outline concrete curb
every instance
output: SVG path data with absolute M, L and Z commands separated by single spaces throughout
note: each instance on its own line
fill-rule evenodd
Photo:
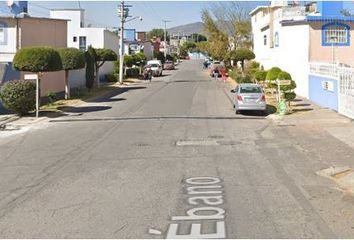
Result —
M 22 117 L 20 117 L 16 115 L 12 115 L 8 117 L 4 117 L 6 118 L 0 120 L 0 129 L 6 128 L 6 124 L 19 120 Z

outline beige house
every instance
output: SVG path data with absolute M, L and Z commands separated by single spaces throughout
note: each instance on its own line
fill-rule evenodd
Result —
M 47 46 L 55 48 L 62 48 L 67 47 L 67 20 L 58 19 L 40 18 L 25 16 L 19 18 L 5 17 L 0 17 L 0 63 L 2 71 L 0 73 L 0 83 L 3 82 L 15 79 L 22 78 L 24 73 L 20 73 L 12 69 L 12 64 L 13 58 L 18 49 L 36 46 Z M 48 92 L 64 92 L 64 71 L 59 72 L 45 73 L 41 80 L 41 95 L 46 96 Z

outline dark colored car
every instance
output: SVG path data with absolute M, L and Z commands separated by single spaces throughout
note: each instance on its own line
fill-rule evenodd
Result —
M 163 66 L 163 69 L 168 70 L 174 70 L 175 69 L 174 62 L 170 61 L 166 61 Z

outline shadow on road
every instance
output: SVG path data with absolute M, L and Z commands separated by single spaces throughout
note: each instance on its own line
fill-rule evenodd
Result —
M 108 102 L 114 102 L 123 101 L 127 99 L 125 98 L 113 98 L 121 94 L 129 91 L 145 89 L 147 87 L 139 86 L 133 87 L 132 85 L 132 87 L 128 87 L 118 88 L 109 92 L 103 96 L 97 98 L 86 100 L 86 102 L 95 102 L 99 103 Z
M 113 108 L 109 106 L 88 106 L 76 107 L 68 106 L 66 107 L 62 107 L 58 108 L 59 110 L 63 112 L 74 113 L 85 113 L 92 112 L 103 111 Z
M 253 110 L 244 111 L 240 111 L 240 114 L 246 116 L 267 116 L 273 114 L 277 112 L 277 108 L 275 106 L 267 104 L 266 110 L 265 112 Z

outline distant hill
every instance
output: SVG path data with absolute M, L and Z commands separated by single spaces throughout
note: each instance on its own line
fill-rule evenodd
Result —
M 172 34 L 186 34 L 188 35 L 193 33 L 197 33 L 205 35 L 205 33 L 203 29 L 203 23 L 201 22 L 194 22 L 196 23 L 192 23 L 178 26 L 168 29 L 167 28 L 167 32 L 171 35 Z

